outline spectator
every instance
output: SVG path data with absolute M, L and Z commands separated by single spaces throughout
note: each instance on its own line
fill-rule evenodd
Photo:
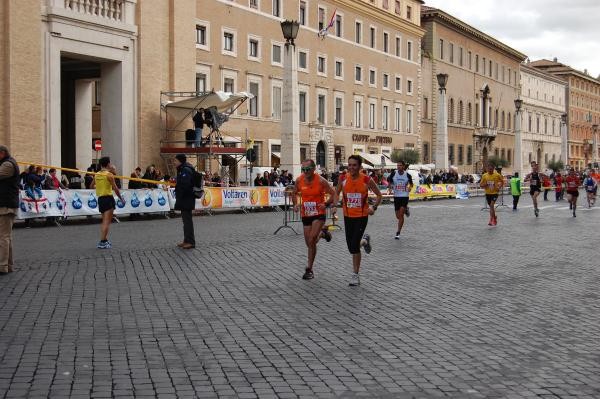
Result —
M 27 179 L 27 183 L 25 189 L 26 195 L 30 198 L 35 200 L 43 197 L 42 188 L 42 181 L 43 183 L 42 174 L 42 168 L 38 167 L 36 168 L 32 168 L 33 172 L 28 174 Z
M 270 177 L 270 175 L 268 171 L 266 171 L 263 173 L 262 182 L 262 186 L 269 186 L 271 182 Z
M 221 186 L 222 182 L 222 180 L 218 173 L 215 172 L 211 180 L 213 186 L 217 187 Z
M 194 143 L 195 147 L 200 147 L 201 145 L 202 134 L 204 126 L 204 122 L 205 124 L 203 113 L 204 115 L 204 110 L 203 108 L 199 108 L 193 117 L 195 136 Z
M 111 163 L 109 168 L 108 169 L 110 173 L 114 176 L 117 176 L 117 173 L 116 166 Z M 121 183 L 121 179 L 114 177 L 114 180 L 116 185 L 118 189 L 121 189 L 122 187 Z
M 138 181 L 129 180 L 128 187 L 130 189 L 139 189 L 143 188 L 143 183 Z M 136 169 L 131 173 L 130 177 L 139 179 L 141 174 L 141 169 L 140 167 L 136 167 Z
M 85 189 L 90 189 L 92 188 L 92 184 L 94 180 L 94 175 L 90 173 L 86 173 L 86 175 L 84 177 L 84 183 Z M 96 172 L 95 166 L 93 165 L 91 165 L 91 166 L 87 168 L 87 172 L 92 172 L 92 173 Z
M 276 176 L 273 182 L 272 186 L 280 188 L 283 188 L 284 186 L 282 182 L 281 183 L 281 178 L 278 176 Z
M 69 180 L 67 174 L 69 172 L 64 172 L 66 173 L 61 173 L 61 182 L 64 186 L 65 188 L 68 187 L 69 183 Z
M 19 205 L 19 177 L 20 175 L 18 165 L 15 160 L 10 155 L 9 149 L 6 146 L 0 145 L 0 275 L 5 275 L 13 271 L 12 244 L 12 229 Z
M 82 187 L 82 179 L 79 173 L 75 172 L 70 172 L 68 175 L 68 188 L 71 189 L 81 189 Z
M 49 176 L 45 181 L 45 189 L 50 190 L 66 189 L 66 187 L 63 182 L 59 181 L 59 180 L 56 176 L 56 169 L 52 167 L 49 171 Z
M 178 154 L 175 158 L 175 163 L 177 170 L 177 175 L 175 191 L 176 202 L 175 209 L 181 211 L 183 225 L 184 239 L 178 246 L 183 249 L 191 249 L 195 247 L 195 240 L 192 213 L 195 207 L 195 199 L 193 187 L 194 184 L 193 179 L 194 171 L 192 166 L 188 163 L 185 154 Z
M 263 186 L 263 181 L 261 176 L 260 173 L 257 173 L 256 178 L 254 180 L 254 186 Z
M 143 176 L 143 179 L 150 180 L 155 180 L 155 166 L 151 165 L 146 168 L 146 171 Z M 153 183 L 144 183 L 145 188 L 157 188 L 157 185 Z

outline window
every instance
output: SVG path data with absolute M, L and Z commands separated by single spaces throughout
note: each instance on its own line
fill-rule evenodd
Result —
M 388 89 L 389 87 L 389 75 L 386 73 L 384 73 L 382 77 L 382 84 L 383 88 Z
M 257 117 L 259 114 L 258 108 L 259 100 L 259 84 L 256 82 L 250 82 L 249 85 L 249 91 L 253 96 L 254 97 L 249 100 L 249 115 L 253 117 Z
M 407 58 L 408 60 L 412 60 L 412 43 L 411 41 L 407 41 Z
M 454 123 L 454 99 L 452 98 L 451 97 L 448 103 L 448 112 L 447 119 L 449 123 Z
M 464 163 L 464 145 L 459 144 L 457 148 L 458 150 L 458 165 L 463 165 Z
M 362 84 L 362 67 L 358 66 L 356 66 L 355 69 L 355 82 L 361 82 Z
M 307 53 L 303 51 L 299 51 L 298 56 L 298 68 L 306 70 L 307 68 Z
M 340 97 L 336 97 L 335 100 L 335 123 L 338 127 L 342 125 L 342 117 L 343 103 L 343 99 Z
M 444 60 L 444 41 L 445 40 L 441 39 L 439 41 L 439 56 L 441 60 Z
M 482 57 L 482 73 L 485 77 L 486 73 L 486 58 L 484 57 Z
M 306 122 L 306 93 L 304 92 L 299 92 L 299 121 L 302 122 Z
M 508 68 L 508 81 L 509 85 L 513 83 L 510 82 L 512 81 L 511 76 L 511 68 Z
M 386 53 L 390 52 L 389 51 L 389 34 L 386 32 L 384 32 L 383 35 L 383 51 Z
M 342 21 L 342 15 L 338 14 L 336 14 L 335 27 L 335 33 L 337 37 L 341 37 L 343 33 L 342 30 L 343 26 Z
M 429 154 L 430 150 L 429 149 L 429 144 L 428 142 L 424 142 L 423 145 L 423 162 L 425 163 L 429 163 Z
M 453 165 L 455 162 L 455 153 L 454 155 L 455 145 L 453 144 L 449 144 L 448 147 L 448 160 L 451 165 Z
M 335 63 L 335 76 L 338 77 L 343 77 L 343 65 L 342 61 L 338 60 L 336 60 Z
M 249 38 L 248 52 L 249 50 L 248 56 L 251 58 L 259 59 L 259 42 L 257 39 L 251 38 L 250 40 Z
M 412 127 L 413 123 L 412 118 L 412 109 L 407 109 L 406 124 L 406 132 L 408 133 L 412 133 Z
M 282 64 L 281 51 L 281 45 L 277 44 L 273 44 L 272 47 L 272 63 L 275 64 L 280 65 Z
M 491 77 L 492 77 L 493 64 L 492 60 L 489 60 L 489 67 L 488 76 Z
M 382 129 L 386 131 L 388 130 L 389 107 L 386 105 L 383 106 L 382 115 Z
M 376 104 L 373 103 L 369 103 L 369 128 L 371 129 L 375 129 L 375 110 Z
M 413 93 L 413 84 L 412 80 L 408 79 L 407 80 L 407 93 L 408 95 L 412 95 Z
M 206 74 L 201 73 L 197 73 L 196 76 L 196 92 L 199 93 L 203 93 L 207 91 L 206 89 L 207 83 L 207 78 Z
M 235 92 L 235 88 L 234 79 L 230 78 L 225 78 L 224 80 L 223 87 L 223 91 L 226 92 L 231 93 Z
M 258 0 L 250 0 L 250 3 L 249 4 L 251 8 L 253 8 L 257 9 L 258 7 Z
M 277 120 L 281 119 L 282 103 L 282 88 L 279 86 L 273 86 L 272 89 L 272 117 Z
M 423 117 L 424 119 L 428 119 L 429 118 L 428 111 L 428 99 L 427 97 L 423 97 Z
M 395 54 L 397 57 L 401 57 L 401 39 L 400 37 L 396 37 L 395 44 Z
M 318 10 L 318 30 L 320 31 L 324 29 L 325 19 L 325 9 L 321 7 L 319 7 Z
M 472 53 L 470 50 L 468 53 L 468 66 L 469 70 L 472 70 Z
M 307 16 L 307 5 L 305 1 L 300 1 L 299 12 L 299 23 L 302 25 L 306 25 L 307 23 L 306 14 Z
M 376 85 L 376 71 L 372 69 L 370 69 L 369 72 L 369 84 L 372 85 Z
M 399 15 L 401 14 L 401 4 L 399 0 L 395 0 L 395 5 L 394 12 Z
M 450 63 L 454 63 L 454 45 L 455 44 L 451 43 L 449 45 L 449 59 Z
M 325 95 L 321 94 L 318 95 L 317 109 L 318 113 L 317 115 L 317 119 L 319 123 L 324 124 L 325 122 Z
M 473 149 L 472 145 L 468 145 L 467 148 L 467 165 L 471 165 L 472 164 L 473 154 Z
M 402 90 L 402 78 L 397 76 L 396 75 L 395 82 L 395 89 L 397 92 L 401 92 Z
M 273 16 L 280 17 L 281 15 L 281 0 L 272 0 L 272 12 Z
M 206 46 L 207 42 L 207 30 L 206 26 L 202 25 L 196 25 L 196 44 L 203 46 Z
M 475 72 L 478 73 L 479 71 L 479 56 L 477 55 L 475 55 Z
M 464 51 L 462 47 L 459 50 L 459 66 L 462 67 L 463 67 L 464 61 L 463 56 L 464 58 Z
M 513 150 L 509 149 L 507 151 L 507 160 L 509 165 L 512 165 L 512 151 Z
M 355 126 L 357 128 L 361 128 L 362 118 L 362 101 L 358 100 L 355 100 L 355 116 L 354 114 Z
M 462 100 L 459 101 L 458 110 L 458 123 L 460 124 L 464 124 L 464 104 Z
M 362 23 L 360 22 L 356 22 L 355 25 L 355 42 L 359 44 L 362 42 Z
M 406 9 L 406 17 L 408 20 L 412 20 L 412 8 L 411 6 L 407 6 Z
M 370 30 L 370 46 L 371 48 L 375 48 L 376 42 L 376 36 L 375 38 L 376 31 L 374 27 L 371 27 Z
M 321 56 L 318 56 L 317 59 L 317 72 L 321 74 L 325 74 L 326 68 L 326 62 L 325 57 Z
M 495 79 L 498 80 L 499 80 L 499 67 L 498 63 L 495 63 Z
M 396 132 L 400 132 L 401 128 L 401 110 L 400 106 L 396 106 L 395 109 L 395 130 Z
M 467 124 L 470 125 L 472 124 L 472 104 L 470 103 L 468 103 L 467 112 Z
M 223 50 L 227 52 L 234 52 L 234 34 L 230 32 L 224 32 L 223 37 Z

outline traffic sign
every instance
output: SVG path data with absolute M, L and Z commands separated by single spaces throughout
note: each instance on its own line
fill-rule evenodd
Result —
M 94 143 L 94 150 L 97 151 L 101 151 L 102 149 L 102 144 L 101 140 L 95 140 Z

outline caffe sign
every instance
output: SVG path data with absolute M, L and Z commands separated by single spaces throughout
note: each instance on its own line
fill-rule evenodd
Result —
M 353 134 L 352 137 L 353 142 L 360 143 L 383 144 L 390 144 L 392 143 L 392 139 L 391 137 L 381 136 L 377 136 L 373 137 L 369 135 L 361 134 Z

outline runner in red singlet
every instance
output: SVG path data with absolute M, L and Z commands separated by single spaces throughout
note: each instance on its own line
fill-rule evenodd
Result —
M 581 184 L 580 178 L 576 175 L 575 170 L 571 168 L 568 175 L 566 179 L 566 184 L 567 198 L 572 210 L 573 217 L 576 217 L 576 213 L 577 199 L 579 195 L 579 187 Z
M 308 265 L 302 278 L 306 280 L 314 278 L 313 267 L 317 251 L 317 243 L 322 236 L 328 243 L 331 239 L 331 233 L 324 226 L 326 219 L 326 208 L 331 205 L 337 203 L 336 199 L 335 192 L 328 182 L 324 178 L 319 175 L 315 174 L 315 162 L 312 160 L 307 160 L 302 163 L 302 175 L 297 178 L 294 188 L 292 198 L 295 212 L 300 211 L 302 219 L 305 242 L 308 249 Z

